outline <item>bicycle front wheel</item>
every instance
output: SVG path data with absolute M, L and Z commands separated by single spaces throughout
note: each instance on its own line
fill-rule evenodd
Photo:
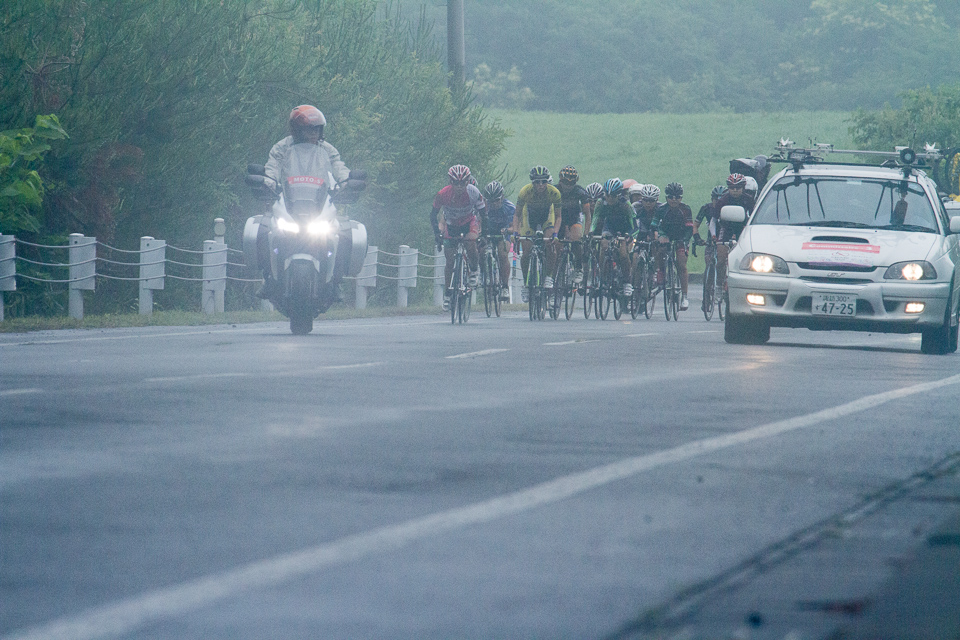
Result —
M 671 283 L 670 287 L 671 291 L 670 314 L 675 322 L 678 320 L 681 294 L 679 275 L 675 260 L 674 258 L 671 262 Z
M 705 319 L 709 322 L 712 318 L 715 305 L 714 296 L 716 288 L 716 271 L 714 266 L 708 263 L 703 275 L 703 293 L 702 308 Z
M 631 315 L 632 319 L 636 319 L 639 315 L 642 307 L 646 306 L 646 293 L 645 288 L 647 280 L 646 271 L 646 261 L 641 257 L 634 268 L 633 279 L 633 294 L 629 302 Z

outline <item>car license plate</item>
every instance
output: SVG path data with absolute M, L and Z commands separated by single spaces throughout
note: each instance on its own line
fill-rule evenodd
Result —
M 856 315 L 856 305 L 857 297 L 854 295 L 819 293 L 814 293 L 812 297 L 812 314 L 817 315 L 853 317 Z

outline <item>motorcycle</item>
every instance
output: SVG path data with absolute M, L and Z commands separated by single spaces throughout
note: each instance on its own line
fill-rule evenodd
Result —
M 292 147 L 281 172 L 281 186 L 266 176 L 263 165 L 248 165 L 247 183 L 271 213 L 248 217 L 243 236 L 245 263 L 250 271 L 267 276 L 263 294 L 278 310 L 289 318 L 291 333 L 304 336 L 312 331 L 314 319 L 340 299 L 340 282 L 344 276 L 356 276 L 362 268 L 367 252 L 367 234 L 364 225 L 346 217 L 346 205 L 355 203 L 366 184 L 364 172 L 351 171 L 349 180 L 338 186 L 330 170 L 329 161 L 315 144 L 297 144 Z

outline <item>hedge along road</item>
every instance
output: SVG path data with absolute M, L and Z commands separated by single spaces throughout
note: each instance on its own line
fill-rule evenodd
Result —
M 2 433 L 0 633 L 5 638 L 207 637 L 313 636 L 318 637 L 599 637 L 629 626 L 637 617 L 766 549 L 959 451 L 953 404 L 960 379 L 960 359 L 921 356 L 914 337 L 775 332 L 764 348 L 724 345 L 720 325 L 685 314 L 680 323 L 571 321 L 532 323 L 519 315 L 454 327 L 432 317 L 324 322 L 311 336 L 290 337 L 284 324 L 0 336 L 0 397 L 6 408 Z M 885 533 L 887 544 L 856 560 L 861 582 L 847 586 L 850 598 L 867 595 L 889 574 L 888 555 L 909 549 L 911 537 Z M 934 526 L 941 504 L 901 517 L 896 531 Z M 805 588 L 820 592 L 840 579 L 819 573 Z M 797 623 L 825 629 L 830 619 L 814 613 Z

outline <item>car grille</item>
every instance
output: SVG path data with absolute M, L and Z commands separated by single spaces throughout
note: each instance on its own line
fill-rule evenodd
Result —
M 818 284 L 851 284 L 855 285 L 860 284 L 865 284 L 873 282 L 873 280 L 865 278 L 832 278 L 822 277 L 804 276 L 799 278 L 801 280 L 807 282 Z

